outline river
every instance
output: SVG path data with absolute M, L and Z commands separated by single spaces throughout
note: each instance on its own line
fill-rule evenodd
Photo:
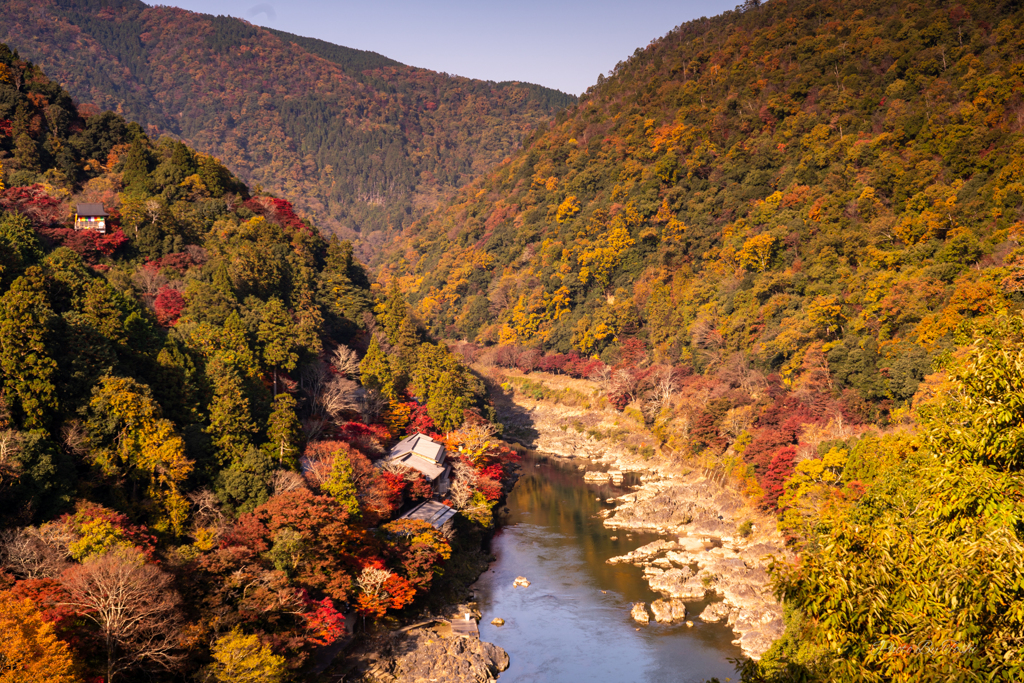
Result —
M 507 498 L 509 513 L 491 543 L 496 560 L 474 586 L 481 614 L 480 639 L 499 645 L 510 654 L 511 667 L 499 677 L 502 683 L 628 683 L 684 683 L 736 679 L 735 669 L 728 659 L 743 657 L 731 630 L 721 624 L 707 624 L 696 618 L 707 602 L 687 603 L 687 613 L 694 626 L 652 624 L 643 628 L 629 618 L 631 602 L 651 602 L 660 596 L 649 589 L 638 566 L 606 563 L 607 558 L 629 552 L 659 536 L 606 529 L 598 512 L 612 506 L 602 501 L 627 492 L 624 488 L 586 483 L 574 465 L 535 453 L 523 457 L 523 474 Z M 528 588 L 512 588 L 515 577 L 522 575 L 532 582 Z M 506 620 L 501 627 L 490 624 L 495 616 Z

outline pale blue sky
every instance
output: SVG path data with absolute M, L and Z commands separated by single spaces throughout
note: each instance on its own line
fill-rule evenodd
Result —
M 598 74 L 605 73 L 641 47 L 685 21 L 703 16 L 713 16 L 738 5 L 737 0 L 633 0 L 526 0 L 498 3 L 445 0 L 439 3 L 409 0 L 341 0 L 334 2 L 315 0 L 270 1 L 266 0 L 179 0 L 165 3 L 194 11 L 240 17 L 253 23 L 354 48 L 373 51 L 409 65 L 469 77 L 496 81 L 517 80 L 536 83 L 578 95 L 596 82 Z

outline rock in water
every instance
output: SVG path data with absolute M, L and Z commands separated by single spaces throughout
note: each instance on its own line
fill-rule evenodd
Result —
M 524 577 L 520 576 L 515 579 L 513 583 L 513 587 L 527 587 L 532 583 Z
M 686 612 L 685 603 L 681 600 L 673 598 L 674 599 L 658 599 L 651 603 L 651 611 L 654 615 L 655 619 L 658 623 L 672 623 L 684 620 L 686 616 Z
M 673 621 L 680 621 L 686 618 L 687 614 L 685 603 L 681 599 L 674 598 L 669 601 L 671 608 Z
M 634 604 L 631 610 L 631 616 L 634 621 L 643 625 L 649 624 L 649 616 L 646 608 L 646 604 L 642 602 Z
M 504 619 L 496 617 L 491 622 L 493 625 L 500 626 L 504 625 L 505 621 Z

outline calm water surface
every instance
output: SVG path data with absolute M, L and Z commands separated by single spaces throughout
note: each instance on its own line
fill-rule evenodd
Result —
M 649 589 L 638 566 L 605 564 L 605 560 L 655 540 L 659 536 L 606 529 L 597 513 L 609 504 L 597 501 L 625 493 L 627 489 L 584 483 L 580 471 L 553 458 L 533 455 L 523 457 L 523 475 L 507 499 L 511 511 L 504 527 L 492 540 L 492 550 L 498 559 L 474 586 L 483 618 L 480 623 L 481 638 L 504 648 L 512 658 L 510 668 L 500 676 L 501 683 L 547 683 L 702 682 L 717 676 L 721 682 L 737 676 L 729 659 L 743 656 L 739 648 L 731 644 L 733 632 L 722 625 L 705 624 L 696 618 L 707 602 L 686 603 L 689 617 L 695 626 L 651 624 L 641 628 L 629 618 L 630 602 L 651 602 L 660 596 Z M 513 580 L 521 574 L 532 582 L 528 588 L 512 588 Z M 504 618 L 505 626 L 497 627 L 489 622 L 496 617 Z

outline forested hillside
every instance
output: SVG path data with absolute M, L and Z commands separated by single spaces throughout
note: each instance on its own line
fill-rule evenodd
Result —
M 454 189 L 494 166 L 520 146 L 523 136 L 575 99 L 568 95 L 529 84 L 484 82 L 408 67 L 375 54 L 263 29 L 234 18 L 198 14 L 168 7 L 149 7 L 137 0 L 45 0 L 41 2 L 6 0 L 0 4 L 0 39 L 39 64 L 79 101 L 121 112 L 155 135 L 170 133 L 219 160 L 248 183 L 291 198 L 302 211 L 315 216 L 320 225 L 348 238 L 361 232 L 368 254 L 388 229 L 404 227 Z
M 500 347 L 491 357 L 513 367 L 588 375 L 602 382 L 609 402 L 645 421 L 667 455 L 743 488 L 779 517 L 780 528 L 803 554 L 798 568 L 779 568 L 779 586 L 791 603 L 790 635 L 747 678 L 781 680 L 1014 680 L 1021 675 L 1024 600 L 1021 546 L 1024 512 L 1017 434 L 1021 420 L 1021 305 L 1024 221 L 1024 13 L 1016 3 L 886 3 L 874 1 L 777 0 L 679 26 L 621 63 L 511 160 L 461 192 L 456 200 L 408 229 L 391 245 L 382 274 L 409 293 L 418 314 L 437 335 Z
M 282 199 L 251 191 L 217 161 L 170 138 L 154 138 L 116 114 L 84 111 L 41 70 L 0 45 L 0 673 L 6 681 L 135 680 L 307 680 L 301 672 L 310 652 L 343 636 L 345 616 L 370 621 L 414 609 L 458 589 L 479 561 L 481 535 L 492 523 L 491 510 L 509 481 L 514 455 L 493 437 L 482 385 L 444 346 L 432 343 L 414 323 L 401 293 L 373 286 L 348 242 L 325 237 Z M 425 432 L 445 441 L 453 469 L 448 502 L 458 510 L 455 537 L 424 522 L 396 519 L 410 504 L 432 496 L 431 484 L 414 470 L 381 464 L 387 449 L 409 432 Z M 78 203 L 101 203 L 108 214 L 106 232 L 73 229 Z

